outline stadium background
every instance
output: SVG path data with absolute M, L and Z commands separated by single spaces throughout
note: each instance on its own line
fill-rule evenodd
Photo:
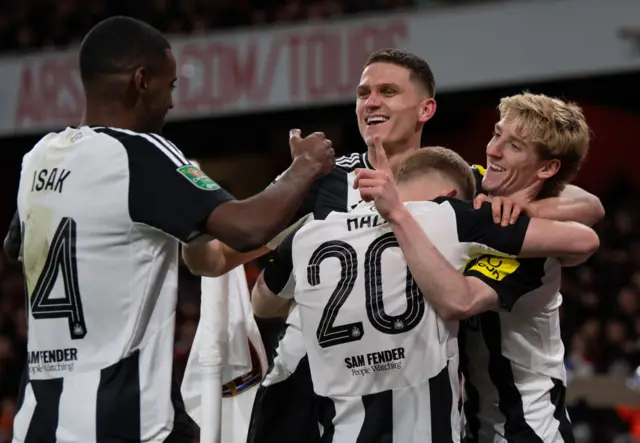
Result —
M 289 164 L 287 132 L 295 126 L 308 133 L 318 130 L 328 133 L 339 155 L 363 150 L 354 115 L 353 96 L 365 56 L 374 48 L 394 46 L 413 51 L 428 60 L 436 74 L 438 111 L 426 126 L 423 144 L 448 146 L 462 154 L 469 162 L 485 164 L 484 149 L 492 131 L 499 97 L 526 89 L 574 100 L 583 106 L 594 135 L 589 158 L 576 183 L 601 197 L 608 215 L 596 228 L 601 238 L 601 250 L 586 264 L 564 272 L 562 324 L 570 380 L 569 397 L 576 436 L 580 442 L 625 442 L 640 438 L 640 391 L 632 391 L 640 361 L 640 211 L 636 195 L 640 187 L 640 175 L 636 171 L 640 155 L 640 3 L 635 0 L 555 0 L 488 2 L 453 0 L 214 0 L 158 0 L 129 2 L 122 0 L 8 0 L 0 6 L 0 146 L 0 232 L 5 233 L 15 208 L 21 158 L 45 132 L 80 123 L 82 109 L 74 49 L 86 31 L 100 19 L 118 13 L 142 18 L 170 35 L 181 71 L 175 105 L 164 133 L 190 157 L 198 160 L 208 174 L 241 199 L 259 191 Z M 0 255 L 0 443 L 9 442 L 16 392 L 25 357 L 25 313 L 22 275 Z M 182 266 L 175 347 L 177 371 L 182 374 L 199 316 L 199 281 Z M 258 275 L 261 261 L 245 265 L 250 286 Z M 274 329 L 275 322 L 262 322 L 263 333 Z

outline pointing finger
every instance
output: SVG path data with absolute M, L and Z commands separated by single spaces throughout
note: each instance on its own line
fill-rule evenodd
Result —
M 374 141 L 376 156 L 376 168 L 379 170 L 383 170 L 388 171 L 390 169 L 387 157 L 381 139 L 380 135 L 374 135 Z

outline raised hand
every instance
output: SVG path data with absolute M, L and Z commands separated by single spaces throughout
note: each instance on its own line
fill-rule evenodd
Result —
M 292 159 L 302 161 L 315 173 L 317 177 L 321 177 L 329 173 L 335 165 L 335 153 L 332 147 L 332 142 L 325 137 L 324 133 L 320 132 L 316 132 L 304 138 L 301 137 L 301 131 L 298 129 L 292 129 L 289 134 L 289 143 Z
M 376 170 L 364 169 L 357 169 L 353 187 L 360 190 L 362 200 L 369 202 L 373 201 L 378 211 L 384 218 L 388 218 L 394 211 L 404 209 L 404 205 L 400 199 L 392 172 L 387 159 L 380 137 L 376 135 L 374 141 L 376 152 Z

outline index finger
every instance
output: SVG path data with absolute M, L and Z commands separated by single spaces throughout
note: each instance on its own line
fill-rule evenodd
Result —
M 374 135 L 374 141 L 376 156 L 376 169 L 381 170 L 390 170 L 388 161 L 381 139 L 380 135 Z

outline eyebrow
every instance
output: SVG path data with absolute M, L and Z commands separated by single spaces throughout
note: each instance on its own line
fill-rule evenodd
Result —
M 525 144 L 526 144 L 525 140 L 520 137 L 516 135 L 511 135 L 510 138 L 511 139 L 514 141 L 524 145 Z M 494 131 L 496 132 L 500 132 L 502 131 L 500 126 L 497 122 L 494 126 Z
M 400 89 L 400 87 L 398 84 L 387 82 L 383 83 L 380 83 L 373 86 L 377 89 L 391 88 L 394 89 Z M 356 91 L 367 91 L 371 89 L 371 86 L 367 84 L 362 84 L 357 86 Z

